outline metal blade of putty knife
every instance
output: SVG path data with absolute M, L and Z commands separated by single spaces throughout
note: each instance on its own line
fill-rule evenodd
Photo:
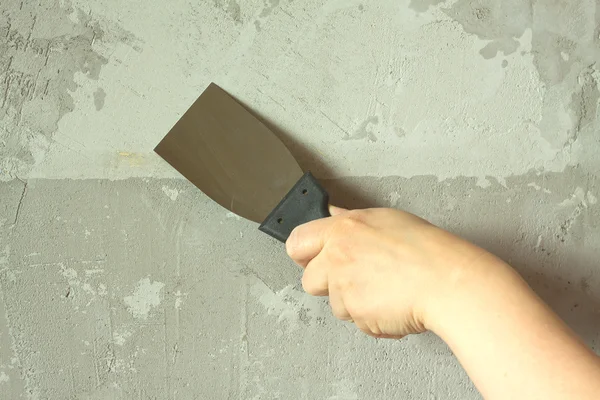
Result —
M 329 216 L 327 193 L 309 171 L 305 174 L 289 151 L 279 138 L 245 108 L 216 84 L 212 83 L 200 96 L 157 146 L 155 151 L 185 177 L 208 196 L 225 208 L 238 215 L 261 224 L 260 230 L 281 241 L 285 241 L 296 226 L 309 221 Z

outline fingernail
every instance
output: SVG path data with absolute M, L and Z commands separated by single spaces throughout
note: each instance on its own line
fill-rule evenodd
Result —
M 345 209 L 340 207 L 329 205 L 329 211 L 332 216 L 341 214 L 347 211 L 349 211 Z
M 293 255 L 293 251 L 295 250 L 298 241 L 296 237 L 297 236 L 295 228 L 290 234 L 285 244 L 286 249 L 287 253 L 290 257 Z

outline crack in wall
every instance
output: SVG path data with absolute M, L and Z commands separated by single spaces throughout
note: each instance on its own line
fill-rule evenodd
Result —
M 19 217 L 23 202 L 25 198 L 27 192 L 28 182 L 17 178 L 17 179 L 23 183 L 23 189 L 16 209 L 15 216 L 12 226 L 13 227 L 17 226 Z

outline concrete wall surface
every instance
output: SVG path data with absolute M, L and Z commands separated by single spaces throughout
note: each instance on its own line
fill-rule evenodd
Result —
M 299 271 L 286 256 L 282 245 L 258 232 L 256 225 L 224 211 L 173 170 L 151 150 L 212 80 L 246 104 L 280 135 L 305 169 L 311 169 L 330 191 L 334 203 L 349 206 L 391 206 L 414 212 L 483 246 L 509 261 L 596 352 L 600 351 L 600 3 L 596 0 L 378 0 L 129 0 L 1 0 L 0 5 L 0 399 L 474 399 L 481 398 L 445 344 L 429 333 L 398 341 L 374 340 L 332 317 L 326 301 L 303 294 Z

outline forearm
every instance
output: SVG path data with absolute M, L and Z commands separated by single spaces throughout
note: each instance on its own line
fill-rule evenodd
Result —
M 435 310 L 435 322 L 430 328 L 448 344 L 480 391 L 488 399 L 596 399 L 600 390 L 600 361 L 546 305 L 511 268 L 491 257 L 464 272 L 454 284 L 454 293 L 458 294 L 450 297 Z

